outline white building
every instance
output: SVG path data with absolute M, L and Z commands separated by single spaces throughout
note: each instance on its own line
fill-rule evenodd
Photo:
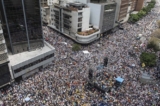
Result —
M 89 43 L 99 38 L 99 30 L 96 29 L 95 31 L 94 27 L 92 30 L 90 23 L 90 8 L 85 4 L 77 2 L 72 2 L 74 3 L 68 3 L 65 5 L 60 5 L 54 4 L 56 5 L 52 6 L 50 10 L 51 14 L 51 22 L 49 26 L 66 35 L 71 38 L 80 43 Z M 81 34 L 83 35 L 78 35 Z M 87 34 L 88 33 L 90 34 Z
M 42 6 L 41 9 L 41 14 L 42 20 L 43 22 L 48 24 L 49 22 L 50 24 L 50 10 L 49 6 Z
M 58 3 L 59 0 L 41 0 L 41 6 L 50 6 L 54 4 L 54 3 Z

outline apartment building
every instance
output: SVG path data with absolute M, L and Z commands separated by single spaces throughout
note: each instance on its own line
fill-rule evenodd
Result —
M 56 2 L 54 1 L 58 2 L 58 0 L 41 0 L 41 6 L 47 6 L 54 5 L 52 4 Z
M 95 32 L 94 27 L 92 30 L 92 25 L 90 25 L 90 9 L 86 4 L 78 2 L 74 2 L 72 3 L 68 3 L 64 6 L 65 5 L 59 5 L 55 4 L 55 5 L 51 7 L 51 22 L 50 26 L 60 32 L 67 35 L 68 36 L 77 41 L 82 43 L 88 43 L 94 40 L 99 38 L 99 31 Z M 86 36 L 85 35 L 88 30 L 89 30 L 94 33 L 94 31 L 96 35 L 92 36 L 92 37 L 88 35 L 87 37 L 90 37 L 87 42 L 86 38 L 85 40 Z M 77 34 L 80 33 L 84 35 L 85 36 L 81 36 Z M 97 28 L 96 30 L 98 30 Z M 79 38 L 79 41 L 78 40 Z
M 104 0 L 99 1 L 93 0 L 90 1 L 92 2 L 88 3 L 89 8 L 91 9 L 91 13 L 90 22 L 95 27 L 99 29 L 100 29 L 100 33 L 103 33 L 112 29 L 114 26 L 116 19 L 116 15 L 117 3 L 115 2 L 110 1 L 109 3 L 109 1 L 107 2 Z
M 42 20 L 44 24 L 48 24 L 50 21 L 50 7 L 48 6 L 41 6 L 41 14 Z
M 128 13 L 129 1 L 130 0 L 116 0 L 116 1 L 119 5 L 118 19 L 118 21 L 120 21 L 124 19 L 124 17 L 125 19 Z
M 137 3 L 137 0 L 130 0 L 131 4 L 131 11 L 134 11 L 136 7 Z
M 135 11 L 139 11 L 143 8 L 144 0 L 137 0 L 135 8 Z
M 54 8 L 51 8 L 51 16 L 54 16 L 51 19 L 52 25 L 55 25 L 58 30 L 65 33 L 69 34 L 70 33 L 75 33 L 83 31 L 89 28 L 90 11 L 90 7 L 89 9 L 85 4 L 77 3 L 70 3 L 65 7 L 63 7 L 63 8 L 57 5 L 54 5 Z
M 1 87 L 8 84 L 12 80 L 9 67 L 9 62 L 7 49 L 5 40 L 3 35 L 3 31 L 1 25 L 1 21 L 0 24 L 0 87 Z

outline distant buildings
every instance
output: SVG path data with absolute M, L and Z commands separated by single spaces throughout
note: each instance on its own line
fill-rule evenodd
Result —
M 97 39 L 106 32 L 113 29 L 115 27 L 120 23 L 123 23 L 128 21 L 130 13 L 133 11 L 139 11 L 143 6 L 143 1 L 145 0 L 56 0 L 52 1 L 51 5 L 47 4 L 49 0 L 46 0 L 45 6 L 46 5 L 50 8 L 50 12 L 48 12 L 48 15 L 46 15 L 47 12 L 44 13 L 45 10 L 43 9 L 44 3 L 42 6 L 42 18 L 44 23 L 46 23 L 47 22 L 50 27 L 71 38 L 77 42 L 85 44 L 89 43 Z M 46 17 L 47 16 L 47 18 L 43 18 Z M 46 20 L 49 19 L 48 21 Z

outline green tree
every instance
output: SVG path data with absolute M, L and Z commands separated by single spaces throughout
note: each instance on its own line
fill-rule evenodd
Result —
M 136 14 L 140 17 L 138 18 L 141 18 L 146 15 L 146 12 L 142 10 L 141 10 Z
M 79 51 L 81 49 L 81 45 L 77 44 L 73 44 L 72 49 L 74 51 Z
M 154 53 L 150 53 L 144 52 L 140 55 L 140 59 L 141 63 L 143 63 L 147 66 L 152 67 L 156 66 L 156 54 Z
M 158 20 L 157 22 L 159 29 L 160 27 L 160 20 Z
M 138 21 L 139 20 L 139 16 L 136 14 L 131 14 L 129 20 L 130 22 L 134 23 Z
M 156 52 L 159 51 L 159 46 L 153 41 L 152 41 L 148 43 L 147 47 L 148 49 L 152 49 Z

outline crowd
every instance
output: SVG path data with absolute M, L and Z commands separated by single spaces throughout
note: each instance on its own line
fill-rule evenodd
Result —
M 159 84 L 156 80 L 155 74 L 156 68 L 145 69 L 141 69 L 139 57 L 142 51 L 151 51 L 146 49 L 146 45 L 150 35 L 157 27 L 156 23 L 157 17 L 160 14 L 156 12 L 160 9 L 159 5 L 156 5 L 154 9 L 145 17 L 139 21 L 139 25 L 126 23 L 124 25 L 124 30 L 119 30 L 114 33 L 111 33 L 88 45 L 82 45 L 81 51 L 77 52 L 72 51 L 72 47 L 73 41 L 63 36 L 58 33 L 47 27 L 43 27 L 45 38 L 47 42 L 54 46 L 56 50 L 55 57 L 55 61 L 44 69 L 42 69 L 36 74 L 23 81 L 16 82 L 10 87 L 6 89 L 2 89 L 0 93 L 0 99 L 8 106 L 98 106 L 102 105 L 102 106 L 106 103 L 110 106 L 158 106 L 160 91 Z M 120 76 L 124 79 L 124 83 L 117 89 L 113 89 L 108 93 L 104 94 L 93 88 L 92 90 L 88 90 L 85 86 L 88 81 L 88 71 L 91 67 L 93 70 L 93 74 L 95 82 L 106 87 L 113 87 L 116 77 Z M 139 76 L 144 72 L 150 73 L 154 79 L 156 83 L 148 84 L 144 84 L 139 81 Z M 107 67 L 103 67 L 103 59 L 108 56 L 108 63 Z M 135 39 L 138 34 L 142 34 L 145 39 L 144 41 Z M 82 51 L 84 50 L 88 50 L 90 54 L 85 55 Z M 129 51 L 131 51 L 134 55 L 130 55 Z M 156 53 L 159 55 L 160 51 Z M 144 44 L 141 46 L 142 42 Z

